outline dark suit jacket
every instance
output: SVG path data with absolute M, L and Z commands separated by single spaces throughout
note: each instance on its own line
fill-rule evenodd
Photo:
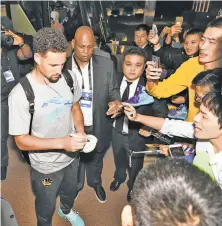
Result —
M 131 121 L 130 120 L 128 125 L 129 131 L 129 135 L 128 133 L 129 141 L 129 145 L 131 150 L 136 152 L 137 151 L 141 151 L 145 149 L 147 149 L 146 148 L 145 144 L 150 143 L 152 143 L 153 138 L 151 137 L 146 138 L 142 136 L 138 133 L 141 127 L 142 129 L 143 125 L 137 122 Z M 153 116 L 153 112 L 152 105 L 154 104 L 148 104 L 150 105 L 139 106 L 141 107 L 136 107 L 136 111 L 140 114 Z M 146 80 L 144 76 L 141 76 L 139 80 L 138 85 L 146 86 Z M 123 74 L 119 74 L 118 79 L 117 78 L 118 82 L 119 88 L 122 82 Z
M 117 84 L 116 73 L 114 69 L 113 63 L 110 59 L 97 55 L 93 55 L 92 59 L 93 65 L 93 135 L 97 136 L 98 141 L 97 146 L 97 152 L 101 152 L 108 148 L 110 144 L 111 138 L 112 120 L 110 119 L 111 117 L 106 115 L 108 108 L 108 103 L 111 101 L 120 100 L 120 93 L 119 88 Z M 72 70 L 72 56 L 70 56 L 67 61 L 64 68 Z

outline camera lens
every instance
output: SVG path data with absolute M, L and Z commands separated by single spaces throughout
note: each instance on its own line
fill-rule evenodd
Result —
M 14 38 L 13 37 L 9 35 L 5 35 L 5 33 L 3 32 L 1 32 L 1 44 L 2 46 L 10 48 L 13 44 L 14 42 Z

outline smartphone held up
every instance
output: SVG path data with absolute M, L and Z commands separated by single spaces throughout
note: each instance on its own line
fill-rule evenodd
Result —
M 156 68 L 160 68 L 160 58 L 158 56 L 152 55 L 152 62 L 154 62 L 154 67 Z

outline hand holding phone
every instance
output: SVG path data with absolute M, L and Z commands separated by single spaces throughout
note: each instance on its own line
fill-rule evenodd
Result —
M 180 17 L 176 17 L 175 24 L 179 24 L 181 27 L 183 23 L 183 17 L 181 15 Z
M 169 145 L 169 153 L 172 158 L 180 157 L 184 157 L 185 156 L 184 151 L 182 145 L 183 144 L 176 144 L 172 145 Z
M 158 67 L 155 67 L 158 65 L 159 67 L 158 62 L 158 61 L 157 59 L 157 63 L 156 63 L 152 61 L 148 61 L 146 62 L 147 66 L 146 71 L 146 77 L 148 81 L 151 80 L 159 80 L 161 76 L 162 72 L 162 68 Z
M 164 37 L 167 33 L 168 35 L 168 33 L 170 29 L 170 27 L 166 26 L 165 26 L 160 34 L 160 37 Z
M 147 130 L 142 128 L 139 130 L 139 134 L 142 136 L 146 137 L 150 137 L 151 135 L 151 133 Z
M 152 26 L 153 35 L 154 37 L 158 34 L 158 30 L 156 25 L 154 23 Z
M 158 56 L 152 55 L 152 60 L 155 64 L 154 65 L 155 68 L 160 68 L 160 58 Z
M 174 24 L 173 27 L 172 25 L 168 34 L 172 37 L 179 34 L 182 30 L 181 26 L 178 22 L 177 24 Z

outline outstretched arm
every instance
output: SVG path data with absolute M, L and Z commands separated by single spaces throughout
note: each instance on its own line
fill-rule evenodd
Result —
M 191 122 L 187 122 L 179 120 L 170 120 L 168 119 L 155 117 L 142 115 L 137 113 L 135 108 L 131 105 L 127 103 L 123 103 L 124 107 L 124 111 L 127 116 L 129 120 L 138 122 L 157 130 L 164 134 L 166 134 L 170 136 L 177 136 L 190 138 L 194 138 L 194 132 L 193 123 Z

